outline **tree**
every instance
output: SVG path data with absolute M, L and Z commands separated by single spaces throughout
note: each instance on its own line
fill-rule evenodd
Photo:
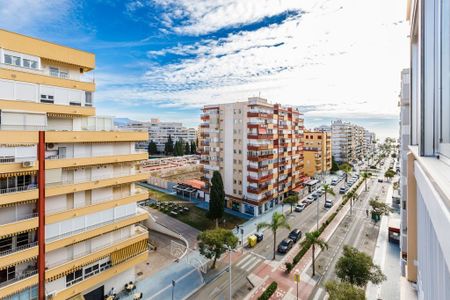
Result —
M 285 199 L 284 199 L 283 203 L 288 204 L 289 204 L 291 209 L 291 213 L 292 213 L 293 207 L 297 202 L 298 204 L 299 198 L 298 200 L 298 195 L 291 195 L 289 196 Z
M 345 174 L 345 181 L 347 184 L 348 176 L 351 172 L 352 171 L 352 167 L 351 165 L 347 163 L 344 163 L 340 165 L 340 170 L 342 170 Z
M 273 240 L 273 260 L 275 259 L 276 249 L 276 235 L 277 231 L 279 228 L 283 228 L 290 229 L 290 225 L 288 223 L 284 214 L 280 214 L 279 212 L 274 212 L 272 216 L 272 222 L 270 223 L 264 222 L 257 224 L 257 229 L 258 231 L 263 228 L 269 228 L 272 232 L 274 237 Z
M 165 144 L 165 149 L 164 151 L 166 155 L 173 155 L 174 151 L 174 145 L 171 135 L 169 135 L 168 138 L 167 142 Z
M 339 166 L 338 164 L 335 160 L 333 156 L 332 157 L 332 166 L 330 171 L 333 173 L 334 173 L 339 170 Z
M 372 213 L 379 216 L 383 215 L 389 215 L 389 214 L 392 210 L 388 205 L 380 201 L 378 201 L 378 198 L 373 199 L 369 200 L 369 204 L 372 208 Z
M 190 147 L 189 142 L 186 142 L 185 145 L 184 154 L 186 155 L 190 153 Z
M 214 171 L 211 181 L 210 193 L 209 210 L 207 215 L 211 220 L 215 220 L 216 224 L 216 228 L 218 228 L 218 221 L 223 217 L 225 204 L 225 195 L 223 183 L 221 175 L 219 171 Z
M 216 261 L 227 249 L 232 249 L 236 248 L 238 242 L 238 238 L 229 230 L 221 228 L 215 228 L 217 229 L 203 231 L 198 235 L 197 239 L 200 243 L 198 244 L 200 253 L 207 258 L 213 259 L 212 269 L 216 268 L 215 267 Z
M 185 149 L 185 145 L 182 139 L 180 139 L 175 143 L 174 152 L 174 156 L 183 156 L 184 154 Z
M 153 155 L 157 154 L 157 147 L 156 143 L 152 140 L 151 140 L 148 145 L 148 153 L 149 155 Z
M 397 154 L 396 156 L 396 153 L 392 153 L 391 156 L 392 158 L 396 158 Z
M 370 174 L 367 172 L 363 172 L 360 174 L 361 178 L 363 178 L 365 185 L 365 191 L 367 191 L 367 179 L 370 178 Z
M 324 192 L 325 198 L 325 203 L 327 200 L 327 194 L 329 194 L 333 196 L 335 196 L 335 193 L 332 187 L 327 184 L 323 184 L 322 187 Z
M 197 153 L 197 149 L 195 148 L 197 148 L 196 143 L 195 141 L 192 141 L 190 145 L 190 152 L 191 154 L 195 154 Z
M 309 232 L 305 234 L 305 239 L 304 243 L 306 244 L 310 244 L 312 247 L 312 276 L 315 276 L 315 246 L 319 246 L 322 250 L 324 249 L 328 249 L 328 245 L 324 240 L 320 238 L 320 233 L 317 229 L 316 231 Z
M 385 177 L 389 179 L 390 180 L 397 174 L 391 169 L 389 169 L 385 172 L 384 177 Z
M 346 245 L 345 244 L 343 251 L 343 256 L 340 257 L 336 264 L 335 271 L 337 277 L 343 281 L 357 286 L 364 287 L 369 281 L 375 284 L 379 284 L 387 278 L 382 272 L 379 266 L 374 264 L 370 256 L 363 252 L 358 251 L 356 248 Z
M 325 283 L 325 288 L 329 295 L 328 299 L 333 300 L 365 300 L 365 294 L 364 290 L 353 286 L 347 282 L 340 282 L 333 280 Z

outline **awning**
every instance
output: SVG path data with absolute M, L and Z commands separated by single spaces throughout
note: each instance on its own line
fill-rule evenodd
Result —
M 146 239 L 141 241 L 140 241 L 131 245 L 111 253 L 111 262 L 113 266 L 118 264 L 145 251 L 148 247 L 148 240 Z
M 86 266 L 93 263 L 105 258 L 109 256 L 108 255 L 104 255 L 104 256 L 92 258 L 92 259 L 87 261 L 81 265 L 78 265 L 72 268 L 70 268 L 61 273 L 58 274 L 48 278 L 46 278 L 46 281 L 53 281 L 65 276 L 78 270 L 81 269 Z M 62 264 L 60 265 L 54 267 L 60 267 L 64 265 L 65 264 Z M 70 261 L 66 263 L 71 263 L 74 261 Z
M 78 115 L 72 114 L 53 113 L 49 112 L 48 114 L 47 112 L 47 116 L 51 117 L 62 118 L 66 118 L 71 119 L 79 117 Z
M 5 178 L 17 176 L 31 175 L 35 175 L 37 172 L 37 170 L 32 170 L 34 171 L 24 171 L 14 172 L 4 173 L 0 173 L 0 178 Z
M 11 266 L 19 265 L 20 264 L 35 260 L 37 257 L 38 256 L 34 256 L 26 259 L 15 261 L 14 261 L 8 264 L 1 267 L 0 266 L 0 270 L 3 270 Z
M 21 201 L 17 202 L 5 203 L 0 203 L 0 208 L 10 207 L 20 205 L 33 203 L 37 202 L 37 199 L 33 199 L 31 200 Z
M 34 231 L 37 229 L 35 228 L 30 228 L 32 229 L 28 229 L 23 231 L 14 232 L 9 234 L 3 235 L 2 236 L 0 232 L 0 239 L 1 239 L 14 236 L 24 233 Z

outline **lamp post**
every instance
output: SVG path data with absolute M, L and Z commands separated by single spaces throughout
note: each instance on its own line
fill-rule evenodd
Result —
M 227 251 L 228 249 L 229 257 L 229 265 L 228 269 L 229 273 L 229 299 L 231 300 L 232 298 L 232 277 L 231 260 L 231 254 L 233 251 L 232 247 L 226 246 Z
M 176 281 L 172 280 L 172 300 L 174 300 L 174 292 L 175 282 Z

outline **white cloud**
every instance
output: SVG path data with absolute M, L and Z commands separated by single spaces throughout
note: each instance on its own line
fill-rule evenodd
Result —
M 299 11 L 304 5 L 301 1 L 293 0 L 215 0 L 153 0 L 154 3 L 165 8 L 167 12 L 161 15 L 165 25 L 177 33 L 192 35 L 200 35 L 216 31 L 220 29 L 253 23 L 261 20 L 265 18 L 275 16 L 288 11 Z
M 41 28 L 48 24 L 69 26 L 67 21 L 73 19 L 69 17 L 74 7 L 74 3 L 70 0 L 0 0 L 0 27 L 15 31 L 25 31 L 29 34 L 35 31 L 36 28 Z M 60 23 L 65 19 L 66 23 Z

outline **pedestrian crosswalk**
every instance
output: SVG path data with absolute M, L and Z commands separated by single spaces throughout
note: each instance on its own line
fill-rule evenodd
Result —
M 260 263 L 264 260 L 264 259 L 258 256 L 252 255 L 254 254 L 249 253 L 241 260 L 235 266 L 247 272 L 249 272 L 254 268 Z

